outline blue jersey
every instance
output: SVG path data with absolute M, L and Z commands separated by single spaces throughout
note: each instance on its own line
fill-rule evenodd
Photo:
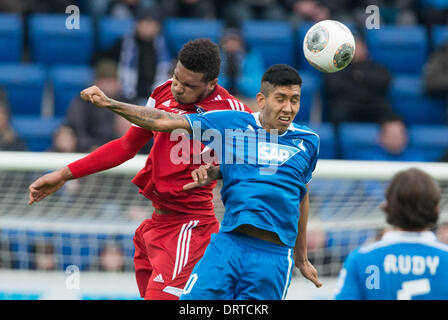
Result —
M 312 173 L 315 168 L 319 150 L 319 136 L 307 127 L 291 124 L 286 132 L 280 135 L 269 134 L 262 127 L 259 120 L 259 113 L 249 113 L 237 111 L 213 111 L 205 113 L 185 115 L 189 122 L 195 137 L 215 150 L 218 156 L 223 180 L 221 195 L 225 208 L 225 212 L 220 231 L 228 232 L 243 224 L 249 224 L 261 229 L 275 232 L 283 243 L 288 246 L 293 247 L 296 241 L 299 216 L 299 205 L 307 191 L 306 186 L 311 179 Z M 215 129 L 214 133 L 208 129 Z
M 385 234 L 381 240 L 361 247 L 350 254 L 346 260 L 339 276 L 335 299 L 342 300 L 405 300 L 414 299 L 423 300 L 427 299 L 431 300 L 448 299 L 448 245 L 438 242 L 433 232 L 412 232 L 390 231 Z

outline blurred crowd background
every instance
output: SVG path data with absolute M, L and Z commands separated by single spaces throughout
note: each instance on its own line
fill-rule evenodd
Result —
M 220 0 L 42 0 L 3 0 L 0 4 L 0 142 L 0 150 L 15 150 L 73 152 L 88 152 L 125 132 L 130 124 L 110 113 L 93 108 L 79 99 L 79 90 L 95 83 L 109 95 L 125 101 L 144 104 L 154 87 L 170 78 L 177 52 L 187 40 L 206 36 L 219 44 L 222 52 L 222 68 L 219 83 L 251 107 L 257 109 L 253 99 L 258 91 L 260 79 L 265 69 L 274 63 L 288 63 L 299 70 L 304 80 L 300 113 L 295 121 L 310 126 L 320 134 L 322 140 L 321 159 L 347 159 L 425 161 L 446 161 L 448 157 L 445 153 L 448 148 L 447 109 L 448 81 L 446 75 L 448 67 L 448 0 L 394 0 L 371 1 L 331 0 Z M 323 74 L 312 69 L 303 56 L 302 43 L 305 33 L 312 24 L 325 19 L 337 19 L 350 27 L 356 38 L 356 55 L 349 68 L 334 74 Z M 374 12 L 365 9 L 370 5 L 377 5 L 379 29 L 366 29 L 368 19 L 372 22 Z M 71 5 L 76 5 L 81 15 L 78 29 L 66 28 L 66 22 L 73 24 Z M 141 151 L 147 154 L 151 145 Z
M 186 41 L 206 36 L 220 45 L 223 64 L 218 82 L 253 109 L 257 109 L 254 99 L 264 70 L 275 63 L 287 63 L 298 69 L 303 79 L 301 110 L 295 121 L 313 128 L 321 137 L 320 159 L 410 161 L 448 161 L 448 0 L 234 0 L 0 0 L 0 151 L 88 152 L 125 133 L 131 124 L 110 112 L 98 109 L 80 99 L 79 92 L 94 83 L 108 95 L 123 101 L 144 105 L 153 88 L 170 78 L 177 52 Z M 132 271 L 132 235 L 112 237 L 94 235 L 37 232 L 24 235 L 13 229 L 4 231 L 0 244 L 0 267 L 47 270 L 54 270 L 74 263 L 86 269 L 116 271 Z M 325 19 L 340 20 L 351 29 L 356 39 L 356 55 L 348 68 L 333 74 L 324 74 L 312 69 L 302 54 L 303 37 L 311 25 Z M 129 186 L 129 176 L 113 180 L 114 186 L 127 185 L 113 194 L 113 199 L 97 199 L 109 205 L 98 205 L 109 217 L 131 211 L 129 220 L 142 221 L 150 212 L 145 199 Z M 351 247 L 336 255 L 328 251 L 332 240 L 324 231 L 314 230 L 309 242 L 310 250 L 321 267 L 332 264 L 331 270 L 319 270 L 324 275 L 335 275 L 344 256 Z M 18 188 L 15 181 L 19 175 L 0 172 L 1 187 L 0 192 L 4 213 L 28 211 L 16 204 L 21 201 L 11 196 L 10 190 L 24 190 L 33 177 L 24 175 Z M 83 190 L 83 182 L 73 181 L 56 199 L 72 198 L 63 203 L 71 214 L 82 215 L 83 208 L 75 208 L 76 199 L 90 200 L 89 190 Z M 313 206 L 322 214 L 325 198 L 341 186 L 316 181 Z M 380 29 L 366 29 L 366 21 L 373 13 L 365 10 L 370 4 L 379 7 Z M 72 11 L 65 12 L 70 5 L 76 5 L 81 15 L 79 28 L 67 28 L 66 22 L 73 26 Z M 78 251 L 76 257 L 94 257 L 93 261 L 57 260 L 56 252 L 72 257 L 74 248 Z M 101 177 L 88 177 L 97 190 L 111 184 L 102 182 Z M 375 186 L 375 201 L 382 201 L 383 186 Z M 447 242 L 447 225 L 440 228 L 440 238 Z M 110 205 L 119 196 L 128 199 L 119 206 Z M 369 233 L 356 238 L 360 242 L 378 235 Z M 147 155 L 151 147 L 150 143 L 139 153 Z M 347 192 L 353 193 L 358 186 L 352 183 Z M 327 211 L 334 215 L 334 202 Z M 50 206 L 36 214 L 43 216 Z M 131 202 L 138 206 L 129 207 Z

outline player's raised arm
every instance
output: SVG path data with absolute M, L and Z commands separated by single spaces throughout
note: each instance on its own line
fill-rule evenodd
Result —
M 169 132 L 178 129 L 184 129 L 191 133 L 191 129 L 189 124 L 185 117 L 153 108 L 149 108 L 130 104 L 117 101 L 108 97 L 96 86 L 92 86 L 81 91 L 81 98 L 94 104 L 95 106 L 109 109 L 114 112 L 125 118 L 129 121 L 141 127 L 152 131 Z

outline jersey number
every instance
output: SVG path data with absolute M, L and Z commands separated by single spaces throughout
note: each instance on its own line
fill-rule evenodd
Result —
M 198 278 L 198 275 L 195 273 L 191 275 L 186 284 L 183 291 L 183 294 L 189 294 L 191 291 Z
M 429 293 L 431 289 L 429 280 L 426 278 L 422 279 L 409 281 L 406 281 L 402 283 L 402 287 L 401 289 L 397 291 L 397 300 L 411 300 L 413 296 L 425 294 Z

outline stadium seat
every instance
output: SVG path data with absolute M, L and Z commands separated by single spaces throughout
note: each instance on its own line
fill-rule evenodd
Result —
M 40 152 L 41 151 L 47 151 L 51 147 L 53 134 L 58 127 L 62 124 L 64 118 L 42 118 L 38 116 L 16 116 L 11 119 L 12 126 L 19 136 L 24 139 L 27 146 L 30 151 Z
M 42 103 L 43 93 L 45 82 L 45 70 L 41 65 L 25 64 L 0 64 L 0 86 L 5 89 L 10 106 L 11 114 L 16 115 L 40 115 Z
M 2 13 L 0 16 L 0 48 L 3 48 L 0 51 L 0 63 L 7 62 L 20 62 L 22 57 L 23 41 L 23 30 L 22 19 L 20 15 L 16 14 L 8 14 Z
M 443 45 L 444 44 L 448 44 L 448 26 L 442 25 L 437 25 L 432 28 L 432 47 L 435 49 Z
M 177 53 L 186 42 L 199 38 L 208 38 L 217 43 L 219 42 L 223 29 L 223 22 L 219 20 L 211 20 L 187 18 L 169 18 L 164 21 L 164 33 L 170 53 L 174 56 L 177 56 Z
M 390 100 L 395 111 L 400 115 L 401 115 L 407 124 L 444 124 L 446 120 L 446 104 L 443 98 L 428 96 L 423 93 L 422 77 L 419 75 L 406 75 L 400 74 L 393 77 L 389 93 Z
M 312 123 L 307 125 L 307 126 L 315 131 L 319 135 L 320 139 L 320 144 L 319 159 L 336 159 L 336 145 L 334 129 L 333 125 L 330 123 L 324 123 L 316 124 Z
M 311 115 L 314 111 L 312 106 L 315 106 L 315 101 L 317 97 L 320 93 L 322 83 L 322 79 L 319 75 L 312 72 L 306 71 L 298 71 L 302 79 L 301 97 L 300 104 L 300 109 L 298 114 L 295 119 L 295 121 L 304 122 L 309 122 L 311 119 Z
M 66 20 L 68 16 L 63 14 L 32 14 L 29 19 L 30 44 L 33 61 L 39 63 L 47 65 L 58 64 L 89 64 L 93 50 L 93 44 L 94 38 L 93 25 L 90 17 L 81 15 L 79 29 L 68 29 L 66 26 Z
M 365 159 L 365 154 L 368 153 L 375 148 L 377 136 L 379 132 L 379 125 L 375 124 L 367 123 L 342 123 L 339 128 L 340 132 L 340 136 L 341 154 L 342 159 L 352 160 L 356 160 Z
M 448 150 L 448 126 L 444 125 L 413 125 L 409 127 L 409 135 L 411 143 L 411 147 L 420 150 L 420 153 L 424 154 L 425 158 L 425 161 L 438 161 L 442 156 L 444 152 Z
M 385 25 L 378 29 L 369 29 L 366 33 L 366 41 L 373 60 L 383 64 L 393 73 L 411 73 L 418 74 L 422 72 L 422 67 L 427 60 L 428 56 L 428 41 L 426 32 L 423 26 L 409 26 Z
M 272 21 L 253 21 L 244 21 L 242 24 L 242 34 L 249 48 L 255 48 L 262 54 L 264 62 L 266 68 L 274 64 L 283 63 L 293 65 L 294 63 L 294 51 L 293 30 L 291 26 L 288 22 Z
M 419 3 L 422 8 L 426 8 L 443 9 L 448 9 L 448 2 L 445 0 L 419 0 Z
M 94 72 L 90 67 L 84 66 L 65 66 L 59 65 L 51 68 L 49 74 L 50 79 L 53 85 L 54 99 L 54 116 L 58 117 L 65 116 L 67 110 L 71 101 L 75 96 L 79 96 L 80 91 L 93 84 L 94 78 Z
M 99 37 L 99 49 L 104 50 L 112 47 L 117 40 L 122 38 L 129 33 L 133 31 L 135 23 L 134 19 L 122 18 L 117 18 L 106 16 L 101 18 L 100 18 L 98 27 Z

